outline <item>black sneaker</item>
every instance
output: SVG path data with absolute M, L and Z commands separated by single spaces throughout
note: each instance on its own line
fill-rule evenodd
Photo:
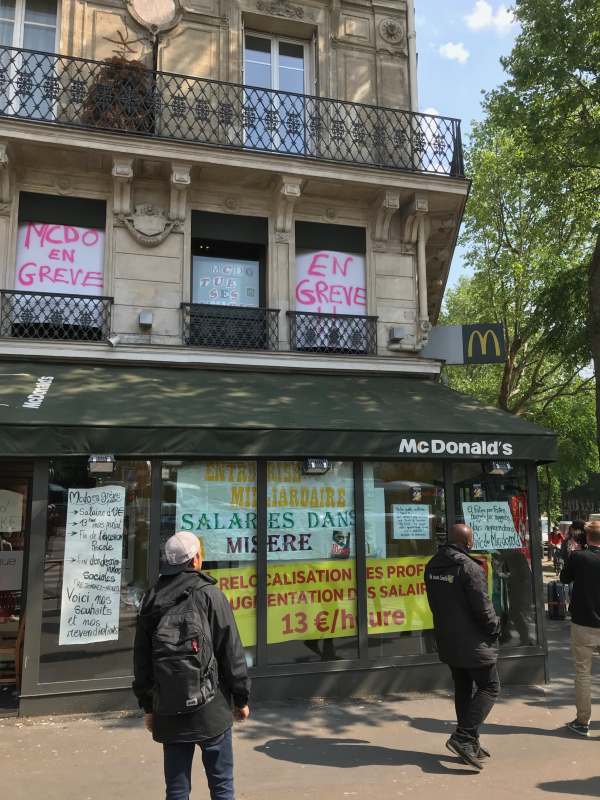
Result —
M 480 743 L 478 747 L 477 757 L 481 759 L 482 758 L 491 758 L 491 756 L 490 752 L 485 749 Z
M 584 737 L 588 737 L 589 733 L 589 725 L 585 725 L 581 723 L 577 720 L 567 723 L 567 728 L 578 735 Z
M 446 748 L 458 756 L 467 764 L 478 770 L 483 770 L 483 765 L 479 759 L 478 754 L 479 746 L 468 742 L 461 741 L 451 736 L 446 743 Z

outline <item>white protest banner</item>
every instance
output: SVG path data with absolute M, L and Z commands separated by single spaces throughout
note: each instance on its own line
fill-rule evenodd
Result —
M 269 462 L 268 469 L 267 549 L 269 560 L 341 559 L 354 557 L 354 492 L 352 464 L 333 464 L 329 472 L 322 476 L 303 475 L 300 462 Z M 177 475 L 176 516 L 176 529 L 192 531 L 203 539 L 205 561 L 255 561 L 257 548 L 256 509 L 256 467 L 248 462 L 205 462 L 180 468 Z
M 491 551 L 505 549 L 520 549 L 523 544 L 516 530 L 508 501 L 492 501 L 490 502 L 463 502 L 462 506 L 466 524 L 472 528 L 474 535 L 474 549 Z
M 296 278 L 295 291 L 296 311 L 362 316 L 366 314 L 366 286 L 365 259 L 363 255 L 326 250 L 319 251 L 298 251 L 296 255 Z
M 21 493 L 2 489 L 0 492 L 0 533 L 17 533 L 22 530 L 23 516 L 23 496 Z
M 422 540 L 430 538 L 430 506 L 426 504 L 392 504 L 393 526 L 393 538 L 403 540 Z
M 34 222 L 23 222 L 18 227 L 15 286 L 17 290 L 58 294 L 102 296 L 104 287 L 104 258 L 105 232 L 99 229 Z
M 68 496 L 59 645 L 86 644 L 119 639 L 119 615 L 125 503 L 125 487 L 110 485 L 91 489 L 70 489 Z
M 260 298 L 259 289 L 260 266 L 258 261 L 236 260 L 232 259 L 200 256 L 193 256 L 193 303 L 204 304 L 249 307 L 258 307 Z

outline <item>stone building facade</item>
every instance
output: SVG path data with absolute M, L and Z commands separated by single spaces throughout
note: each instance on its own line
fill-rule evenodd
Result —
M 47 0 L 41 12 L 29 12 L 26 0 L 19 0 L 3 58 L 6 92 L 0 115 L 0 284 L 5 291 L 27 288 L 17 277 L 19 224 L 28 213 L 18 209 L 21 194 L 97 201 L 105 204 L 102 295 L 111 298 L 110 336 L 118 336 L 119 348 L 107 349 L 106 340 L 65 345 L 81 357 L 208 361 L 219 346 L 192 351 L 185 336 L 181 304 L 192 303 L 193 240 L 201 237 L 193 220 L 197 212 L 227 215 L 233 228 L 241 217 L 265 220 L 264 262 L 261 266 L 261 305 L 279 311 L 277 341 L 267 353 L 246 355 L 255 363 L 300 364 L 284 355 L 291 349 L 289 312 L 297 308 L 296 223 L 321 224 L 324 237 L 312 230 L 314 247 L 342 251 L 346 226 L 362 232 L 366 304 L 361 313 L 377 318 L 377 346 L 366 355 L 353 353 L 352 364 L 386 358 L 385 369 L 431 370 L 419 356 L 438 312 L 468 187 L 462 172 L 460 132 L 457 121 L 409 114 L 417 111 L 414 14 L 404 0 L 294 3 L 283 0 L 195 0 L 185 3 L 88 2 Z M 18 339 L 0 341 L 0 353 L 57 353 L 57 337 Z M 133 68 L 116 79 L 94 62 L 107 59 L 160 70 L 139 76 Z M 51 292 L 65 289 L 47 278 L 30 285 Z M 52 221 L 77 227 L 78 216 L 66 211 Z M 239 354 L 227 347 L 218 360 L 237 362 Z M 38 51 L 30 45 L 41 37 L 45 45 Z M 242 87 L 255 84 L 268 88 L 250 91 Z M 60 57 L 42 56 L 49 49 Z M 338 361 L 348 361 L 342 348 Z

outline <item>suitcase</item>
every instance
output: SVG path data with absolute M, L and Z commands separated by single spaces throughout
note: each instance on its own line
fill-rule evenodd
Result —
M 548 615 L 550 619 L 558 620 L 562 620 L 566 619 L 568 602 L 568 587 L 562 584 L 558 581 L 551 581 L 548 585 L 547 589 L 548 595 L 547 599 L 548 609 Z

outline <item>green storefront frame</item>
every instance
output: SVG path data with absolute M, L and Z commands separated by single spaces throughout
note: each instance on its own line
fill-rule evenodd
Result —
M 364 501 L 362 494 L 362 463 L 371 460 L 440 460 L 444 465 L 448 526 L 453 523 L 453 462 L 496 458 L 521 462 L 526 468 L 538 645 L 505 652 L 500 664 L 506 679 L 541 681 L 546 671 L 541 564 L 541 548 L 536 491 L 536 463 L 553 460 L 555 444 L 553 434 L 492 409 L 487 409 L 431 381 L 403 378 L 243 372 L 134 367 L 87 367 L 79 365 L 27 363 L 10 365 L 5 362 L 0 373 L 15 375 L 14 383 L 2 382 L 0 402 L 9 403 L 2 411 L 2 457 L 31 458 L 34 465 L 27 598 L 27 618 L 21 712 L 80 711 L 131 705 L 130 677 L 45 684 L 39 682 L 39 669 L 49 458 L 109 453 L 119 457 L 151 459 L 152 487 L 148 580 L 157 574 L 160 536 L 161 461 L 175 458 L 250 459 L 257 461 L 258 495 L 266 497 L 266 460 L 320 456 L 353 461 L 355 478 L 358 638 L 358 658 L 349 661 L 314 664 L 268 665 L 266 654 L 266 538 L 258 536 L 257 663 L 253 671 L 257 697 L 322 694 L 359 694 L 425 688 L 446 683 L 445 671 L 435 658 L 413 656 L 371 661 L 368 655 L 365 582 Z M 258 526 L 265 527 L 266 503 L 258 503 Z M 32 394 L 35 400 L 36 408 L 22 408 Z M 39 384 L 44 391 L 34 392 L 41 378 L 54 378 Z M 503 444 L 512 448 L 510 456 L 502 453 Z M 458 448 L 449 454 L 449 444 Z

